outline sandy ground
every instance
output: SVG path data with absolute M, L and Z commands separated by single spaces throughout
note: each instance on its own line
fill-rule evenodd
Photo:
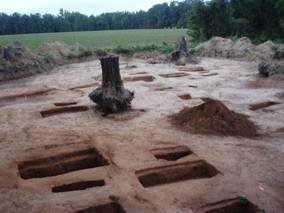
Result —
M 132 111 L 104 117 L 94 108 L 94 104 L 89 100 L 88 95 L 101 81 L 101 71 L 99 61 L 62 66 L 49 73 L 0 84 L 0 213 L 21 212 L 63 212 L 70 213 L 109 203 L 118 203 L 127 212 L 183 213 L 196 212 L 203 206 L 223 200 L 244 196 L 251 202 L 270 213 L 280 213 L 284 211 L 284 118 L 283 87 L 273 85 L 254 88 L 250 83 L 258 79 L 256 67 L 253 63 L 203 58 L 199 65 L 209 72 L 187 72 L 174 65 L 162 64 L 150 65 L 141 60 L 134 60 L 129 63 L 138 67 L 126 70 L 126 64 L 121 61 L 121 74 L 126 80 L 125 87 L 136 92 Z M 231 109 L 249 116 L 259 127 L 260 137 L 249 139 L 245 138 L 195 135 L 175 129 L 170 123 L 167 116 L 177 112 L 185 106 L 195 106 L 202 103 L 201 97 L 209 97 L 221 100 Z M 218 173 L 210 177 L 183 180 L 181 176 L 171 183 L 160 184 L 159 179 L 153 187 L 143 187 L 138 178 L 145 173 L 153 171 L 173 175 L 190 170 L 191 163 L 200 162 L 201 159 L 214 167 Z M 156 159 L 151 149 L 186 146 L 193 153 L 175 161 Z M 77 102 L 77 106 L 88 106 L 87 110 L 42 117 L 40 111 L 58 108 L 53 104 L 60 102 Z M 52 187 L 93 180 L 103 180 L 106 185 L 80 190 L 57 193 L 52 192 Z M 75 153 L 81 150 L 91 150 L 94 147 L 109 163 L 98 167 L 85 165 L 84 159 L 91 157 L 92 153 L 77 157 Z M 254 111 L 249 109 L 249 104 L 273 100 L 281 104 Z M 146 77 L 147 81 L 131 81 L 130 77 L 150 75 L 154 77 Z M 112 206 L 101 212 L 120 212 L 117 206 Z M 191 93 L 192 100 L 183 100 L 177 96 Z M 39 175 L 38 166 L 47 172 L 36 178 L 32 175 Z M 172 73 L 188 73 L 184 74 L 165 76 Z M 55 160 L 59 165 L 51 165 Z M 62 174 L 51 173 L 57 170 Z M 66 172 L 70 168 L 75 171 Z M 69 158 L 64 155 L 69 153 Z

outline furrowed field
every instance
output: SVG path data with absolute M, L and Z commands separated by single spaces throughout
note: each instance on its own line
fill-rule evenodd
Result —
M 154 44 L 160 44 L 164 42 L 171 43 L 175 42 L 178 37 L 186 33 L 186 29 L 148 29 L 146 30 L 123 30 L 101 31 L 77 32 L 55 33 L 30 34 L 14 35 L 10 35 L 0 36 L 0 45 L 2 45 L 16 41 L 18 41 L 22 43 L 26 46 L 34 50 L 36 50 L 42 43 L 47 42 L 59 41 L 64 42 L 71 45 L 78 42 L 84 46 L 88 47 L 97 48 L 113 48 L 119 46 L 134 46 L 138 45 L 140 46 Z

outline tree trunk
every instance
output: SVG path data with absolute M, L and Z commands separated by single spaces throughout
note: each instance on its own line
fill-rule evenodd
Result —
M 187 40 L 185 36 L 181 36 L 177 41 L 176 49 L 171 55 L 171 61 L 177 64 L 178 65 L 186 65 L 186 63 L 191 63 L 196 64 L 197 62 L 191 55 L 188 51 L 187 46 Z
M 176 51 L 180 52 L 180 55 L 183 56 L 189 56 L 188 50 L 187 47 L 187 40 L 185 36 L 183 36 L 179 38 L 177 42 Z
M 100 59 L 102 68 L 102 75 L 103 79 L 102 82 L 102 86 L 93 91 L 89 96 L 91 100 L 97 104 L 104 111 L 107 113 L 113 113 L 121 111 L 126 110 L 131 107 L 131 102 L 134 97 L 134 92 L 130 92 L 130 91 L 124 88 L 123 83 L 121 79 L 119 65 L 119 56 L 107 56 Z

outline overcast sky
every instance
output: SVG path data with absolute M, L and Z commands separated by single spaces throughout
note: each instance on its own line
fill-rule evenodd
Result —
M 100 14 L 104 12 L 127 11 L 132 11 L 147 10 L 155 4 L 166 2 L 170 2 L 170 0 L 109 0 L 0 0 L 0 12 L 11 14 L 17 12 L 24 14 L 37 13 L 45 14 L 44 13 L 58 14 L 60 8 L 71 11 L 77 11 L 89 15 L 93 14 L 96 15 Z

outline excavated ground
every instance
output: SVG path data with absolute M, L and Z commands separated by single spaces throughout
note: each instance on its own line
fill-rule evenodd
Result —
M 62 66 L 49 73 L 19 80 L 1 83 L 0 91 L 0 212 L 11 213 L 42 213 L 105 212 L 149 213 L 228 212 L 258 212 L 256 206 L 270 213 L 281 213 L 284 209 L 284 119 L 283 86 L 270 79 L 262 85 L 254 86 L 253 82 L 258 82 L 256 64 L 244 62 L 203 58 L 199 66 L 178 67 L 174 65 L 162 64 L 151 65 L 142 60 L 134 60 L 129 63 L 138 66 L 132 69 L 126 68 L 126 63 L 121 62 L 121 71 L 122 77 L 129 80 L 125 81 L 125 87 L 136 92 L 132 110 L 126 113 L 102 117 L 100 112 L 96 110 L 88 95 L 101 81 L 101 71 L 99 61 Z M 253 138 L 231 137 L 193 134 L 174 127 L 169 120 L 169 116 L 180 111 L 185 107 L 194 107 L 203 103 L 202 98 L 212 98 L 222 101 L 230 110 L 247 115 L 258 127 L 259 135 Z M 243 202 L 244 198 L 234 199 L 239 197 L 246 197 L 250 202 Z M 256 110 L 250 106 L 259 106 Z M 188 96 L 187 100 L 179 97 Z M 277 104 L 264 104 L 268 102 Z

